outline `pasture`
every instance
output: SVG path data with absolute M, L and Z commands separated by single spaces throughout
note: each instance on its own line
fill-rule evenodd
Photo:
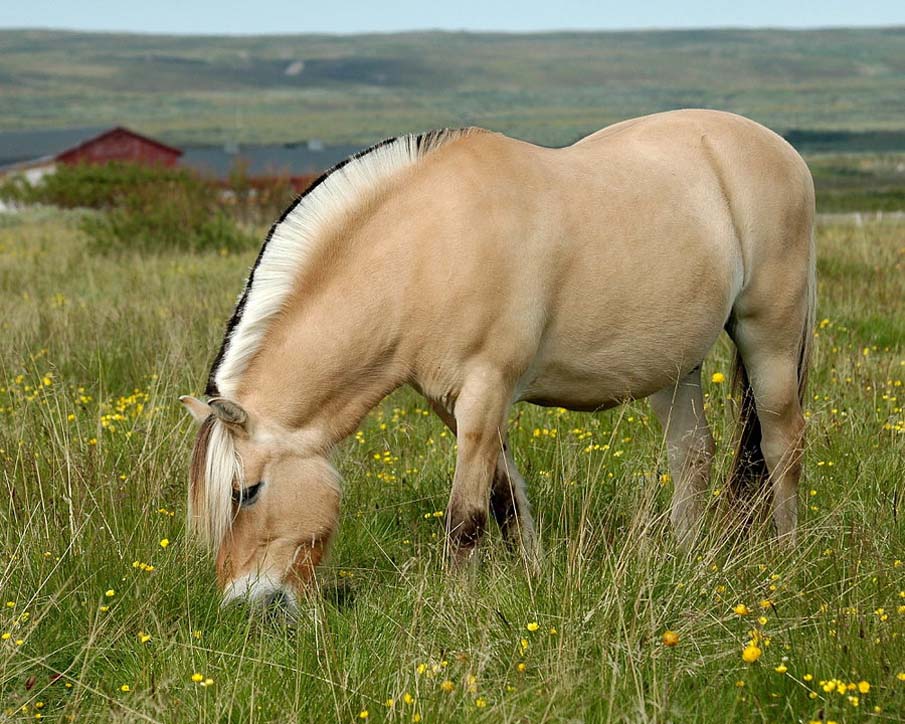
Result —
M 778 130 L 804 129 L 899 132 L 905 131 L 905 33 L 901 27 L 808 30 L 732 29 L 663 31 L 506 33 L 420 32 L 358 35 L 178 36 L 24 30 L 0 30 L 0 129 L 22 129 L 120 123 L 175 143 L 282 142 L 319 138 L 331 143 L 370 143 L 376 138 L 449 125 L 479 125 L 546 145 L 565 145 L 609 123 L 652 112 L 680 107 L 708 107 L 736 111 Z M 902 150 L 901 134 L 895 146 L 884 146 L 878 137 L 866 146 L 838 150 Z
M 511 420 L 512 448 L 527 481 L 545 554 L 540 576 L 531 577 L 491 531 L 479 570 L 447 577 L 442 567 L 443 517 L 454 460 L 454 440 L 414 392 L 399 390 L 377 407 L 335 460 L 345 479 L 342 521 L 334 547 L 296 621 L 221 606 L 211 562 L 185 535 L 186 473 L 194 428 L 176 396 L 201 392 L 224 325 L 256 251 L 99 254 L 79 231 L 77 212 L 36 211 L 0 218 L 0 721 L 389 721 L 393 722 L 506 721 L 905 721 L 905 261 L 905 221 L 824 222 L 818 226 L 818 325 L 807 401 L 808 430 L 799 546 L 778 550 L 762 528 L 736 540 L 720 524 L 735 409 L 728 382 L 731 347 L 725 339 L 705 363 L 708 413 L 718 445 L 710 508 L 711 535 L 688 555 L 677 550 L 667 525 L 670 488 L 660 430 L 644 400 L 596 415 L 520 406 Z

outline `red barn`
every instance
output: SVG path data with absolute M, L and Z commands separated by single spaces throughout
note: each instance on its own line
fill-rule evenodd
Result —
M 125 161 L 147 165 L 174 166 L 182 155 L 182 151 L 122 127 L 116 127 L 84 141 L 77 145 L 58 154 L 55 158 L 58 163 L 69 164 L 83 163 L 98 164 L 113 161 Z
M 83 128 L 18 131 L 0 133 L 0 177 L 9 174 L 20 174 L 33 183 L 48 173 L 53 173 L 57 165 L 82 163 L 97 164 L 113 161 L 120 161 L 171 167 L 178 163 L 183 151 L 122 127 L 109 128 L 91 127 Z

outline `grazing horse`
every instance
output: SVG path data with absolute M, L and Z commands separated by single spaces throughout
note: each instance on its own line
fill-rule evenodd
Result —
M 190 469 L 190 520 L 217 555 L 217 571 L 226 598 L 295 601 L 318 564 L 338 523 L 340 479 L 328 460 L 331 452 L 388 393 L 406 383 L 420 392 L 457 437 L 457 460 L 446 517 L 447 543 L 454 562 L 470 557 L 492 511 L 506 537 L 530 556 L 536 541 L 524 483 L 507 445 L 506 423 L 513 403 L 522 401 L 592 412 L 648 396 L 664 430 L 674 489 L 671 517 L 679 542 L 691 544 L 699 526 L 714 445 L 703 411 L 700 364 L 724 328 L 735 343 L 742 396 L 739 447 L 730 487 L 741 491 L 769 481 L 777 535 L 794 542 L 804 423 L 801 404 L 815 309 L 814 185 L 804 161 L 782 138 L 750 120 L 720 111 L 682 110 L 633 119 L 603 129 L 566 148 L 548 149 L 479 129 L 444 130 L 390 139 L 350 158 L 324 174 L 274 224 L 248 277 L 210 374 L 205 401 L 180 398 L 200 424 Z

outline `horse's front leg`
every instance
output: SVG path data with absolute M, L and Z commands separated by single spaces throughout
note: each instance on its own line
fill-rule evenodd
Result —
M 504 540 L 510 548 L 518 549 L 531 573 L 537 574 L 540 570 L 540 547 L 537 539 L 525 481 L 517 468 L 509 448 L 506 434 L 502 438 L 502 448 L 497 460 L 490 491 L 490 510 L 497 522 Z M 439 402 L 428 398 L 429 403 L 435 412 L 454 435 L 458 432 L 455 417 Z
M 498 461 L 503 450 L 506 420 L 511 400 L 510 388 L 499 375 L 485 371 L 470 376 L 456 400 L 454 414 L 458 448 L 455 473 L 447 513 L 447 535 L 448 557 L 456 565 L 471 558 L 486 528 L 491 487 Z

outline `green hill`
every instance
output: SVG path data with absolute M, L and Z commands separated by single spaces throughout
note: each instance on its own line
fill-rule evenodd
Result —
M 627 117 L 683 106 L 717 107 L 740 112 L 780 130 L 905 131 L 905 28 L 798 31 L 758 30 L 519 34 L 429 33 L 347 36 L 185 37 L 22 30 L 0 32 L 0 130 L 75 125 L 123 123 L 175 142 L 280 141 L 317 137 L 329 142 L 364 143 L 405 131 L 439 126 L 477 124 L 547 144 L 563 144 L 603 125 Z

